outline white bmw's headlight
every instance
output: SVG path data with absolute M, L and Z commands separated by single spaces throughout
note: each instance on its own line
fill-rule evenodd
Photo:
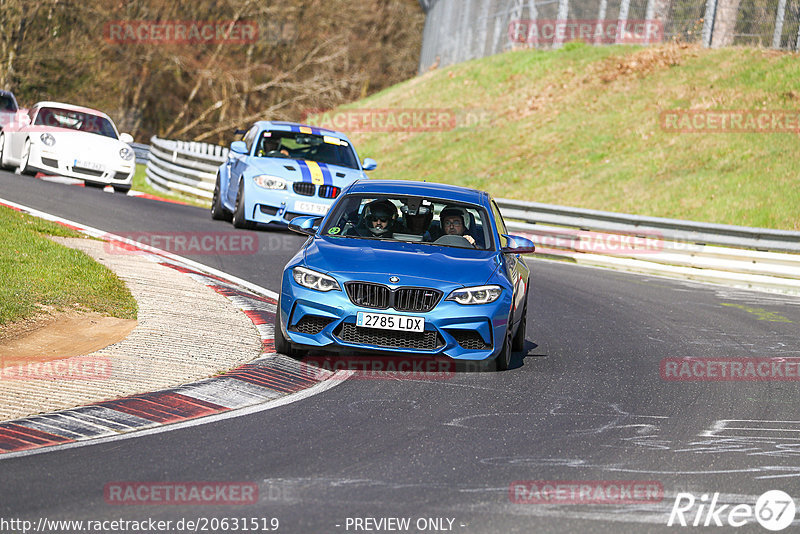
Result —
M 338 282 L 333 278 L 327 275 L 299 266 L 293 269 L 293 275 L 295 282 L 302 286 L 312 289 L 325 292 L 333 290 L 341 290 Z
M 446 300 L 451 300 L 463 305 L 470 305 L 485 304 L 493 302 L 499 298 L 502 293 L 502 287 L 495 285 L 480 286 L 471 287 L 455 290 L 448 296 Z
M 253 178 L 256 185 L 265 189 L 282 190 L 286 189 L 287 184 L 285 180 L 279 177 L 268 175 L 258 175 Z
M 120 149 L 119 154 L 122 159 L 126 161 L 129 161 L 133 159 L 135 155 L 133 151 L 130 148 L 127 147 Z
M 55 144 L 55 138 L 49 133 L 43 133 L 40 135 L 40 139 L 46 146 L 51 147 Z

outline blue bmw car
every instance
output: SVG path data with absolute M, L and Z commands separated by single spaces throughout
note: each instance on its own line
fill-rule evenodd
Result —
M 330 351 L 377 351 L 492 363 L 496 370 L 508 369 L 512 352 L 524 349 L 530 271 L 521 254 L 533 252 L 534 244 L 527 239 L 509 235 L 495 201 L 485 192 L 444 184 L 387 180 L 358 181 L 346 188 L 325 217 L 304 216 L 293 219 L 288 228 L 310 236 L 283 272 L 275 329 L 276 351 L 297 357 L 311 350 Z
M 343 133 L 290 122 L 259 121 L 244 133 L 242 140 L 232 142 L 227 161 L 218 168 L 211 209 L 212 218 L 232 221 L 236 228 L 251 228 L 258 224 L 285 226 L 295 217 L 303 215 L 325 215 L 341 190 L 356 180 L 366 178 L 364 171 L 373 170 L 378 164 L 368 158 L 361 162 L 350 140 Z

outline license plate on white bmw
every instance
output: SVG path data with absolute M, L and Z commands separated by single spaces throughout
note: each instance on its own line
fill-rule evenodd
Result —
M 311 213 L 319 215 L 325 215 L 329 209 L 328 205 L 304 201 L 296 201 L 294 205 L 294 210 L 300 212 Z
M 356 326 L 361 327 L 416 332 L 420 332 L 424 331 L 424 317 L 418 317 L 375 313 L 359 312 L 357 314 Z

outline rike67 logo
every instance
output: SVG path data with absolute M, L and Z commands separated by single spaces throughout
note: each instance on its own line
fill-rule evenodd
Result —
M 755 520 L 764 528 L 771 531 L 779 531 L 788 527 L 795 518 L 796 508 L 794 501 L 788 494 L 780 490 L 770 490 L 758 497 L 754 505 L 745 503 L 737 504 L 720 504 L 720 493 L 714 493 L 709 502 L 709 494 L 703 494 L 698 498 L 690 493 L 678 493 L 675 500 L 666 526 L 740 527 Z

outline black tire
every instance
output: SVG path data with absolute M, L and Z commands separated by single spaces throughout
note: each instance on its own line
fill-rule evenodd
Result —
M 526 293 L 524 309 L 517 331 L 512 341 L 511 348 L 513 352 L 520 352 L 524 351 L 526 334 L 527 312 L 527 295 Z
M 29 160 L 30 150 L 31 144 L 29 139 L 26 139 L 21 158 L 20 163 L 17 169 L 17 174 L 32 176 L 36 175 L 35 171 L 30 168 L 28 164 Z
M 120 194 L 127 195 L 131 188 L 131 186 L 112 186 L 115 194 Z
M 510 365 L 512 352 L 511 345 L 510 327 L 506 330 L 503 349 L 494 361 L 493 369 L 496 371 L 504 371 L 508 369 Z
M 222 204 L 220 192 L 220 179 L 218 175 L 217 177 L 213 194 L 211 209 L 211 217 L 215 220 L 222 220 L 230 222 L 232 218 L 232 213 L 224 208 Z
M 241 181 L 237 193 L 235 208 L 232 219 L 233 225 L 235 228 L 244 229 L 249 229 L 253 227 L 253 223 L 246 220 L 244 212 L 244 185 Z
M 106 186 L 106 184 L 98 183 L 94 182 L 84 181 L 84 184 L 86 188 L 104 189 Z
M 5 136 L 4 132 L 0 132 L 0 169 L 7 169 L 11 167 L 4 162 L 5 151 L 4 150 L 5 140 Z
M 287 340 L 283 334 L 280 322 L 280 301 L 279 299 L 277 311 L 275 316 L 274 333 L 274 344 L 276 352 L 297 359 L 302 358 L 306 353 L 306 351 L 296 349 L 289 340 Z

